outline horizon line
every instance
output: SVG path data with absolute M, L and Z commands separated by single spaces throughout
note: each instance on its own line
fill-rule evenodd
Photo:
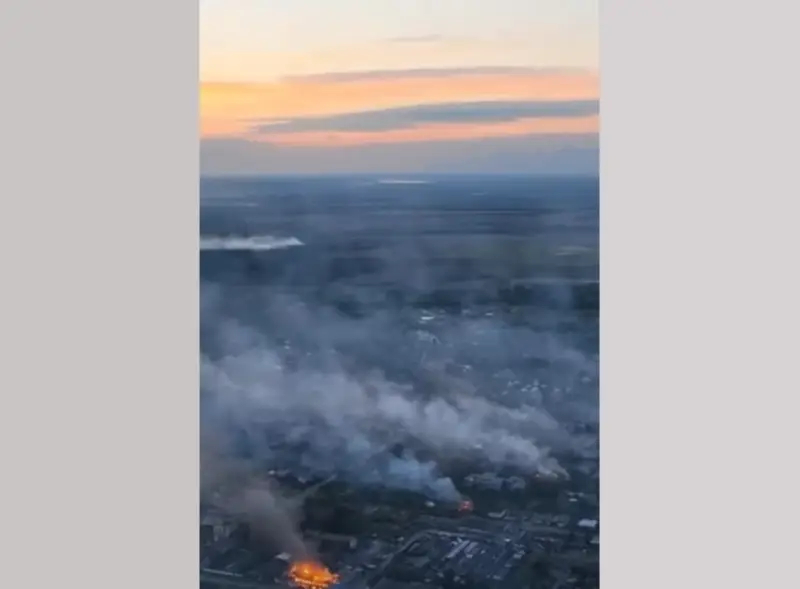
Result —
M 570 178 L 599 179 L 600 173 L 554 173 L 498 172 L 404 172 L 400 173 L 386 172 L 336 172 L 314 173 L 293 173 L 279 174 L 256 172 L 241 172 L 243 173 L 199 174 L 200 180 L 219 179 L 236 179 L 243 178 L 258 179 L 279 179 L 368 178 L 384 179 L 403 178 L 474 178 L 478 177 L 497 178 Z

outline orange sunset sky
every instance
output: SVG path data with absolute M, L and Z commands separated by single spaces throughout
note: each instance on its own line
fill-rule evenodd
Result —
M 597 66 L 597 3 L 589 0 L 369 0 L 297 0 L 280 2 L 265 0 L 205 0 L 201 2 L 200 45 L 200 103 L 201 169 L 204 174 L 395 172 L 514 172 L 592 173 L 596 172 L 599 93 Z

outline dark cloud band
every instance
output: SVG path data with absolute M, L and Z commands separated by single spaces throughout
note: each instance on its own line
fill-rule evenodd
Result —
M 477 76 L 497 76 L 501 75 L 532 76 L 591 74 L 588 70 L 576 68 L 544 68 L 496 66 L 488 66 L 484 67 L 448 68 L 427 68 L 384 70 L 377 70 L 346 72 L 336 72 L 284 77 L 283 80 L 289 82 L 318 82 L 337 83 L 354 82 L 374 80 L 385 80 L 415 78 L 431 78 Z
M 260 134 L 310 132 L 378 132 L 412 128 L 428 124 L 500 123 L 533 118 L 564 118 L 592 116 L 598 114 L 599 105 L 597 100 L 580 101 L 557 101 L 551 102 L 529 101 L 498 101 L 434 104 L 429 104 L 380 110 L 355 112 L 330 116 L 301 118 L 279 121 L 261 121 L 253 127 L 253 131 Z

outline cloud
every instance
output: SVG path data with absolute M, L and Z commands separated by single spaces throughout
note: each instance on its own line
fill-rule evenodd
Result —
M 206 176 L 235 175 L 304 174 L 385 174 L 450 173 L 468 172 L 486 174 L 595 175 L 598 171 L 598 136 L 594 132 L 586 134 L 506 137 L 471 140 L 368 145 L 351 145 L 331 147 L 315 146 L 279 145 L 234 138 L 201 140 L 200 159 L 201 173 Z
M 257 83 L 202 83 L 200 90 L 201 130 L 202 137 L 244 136 L 250 133 L 253 121 L 286 120 L 307 117 L 322 117 L 356 112 L 392 109 L 423 104 L 505 101 L 576 101 L 597 100 L 599 93 L 597 76 L 590 72 L 517 68 L 464 68 L 460 69 L 422 69 L 344 73 L 340 72 Z
M 310 117 L 262 123 L 255 126 L 253 130 L 258 133 L 284 133 L 318 131 L 347 132 L 378 132 L 412 128 L 425 125 L 463 123 L 499 123 L 527 119 L 586 117 L 598 114 L 598 101 L 594 100 L 579 101 L 494 101 L 430 104 L 340 114 L 328 116 Z
M 354 145 L 370 145 L 430 142 L 448 142 L 519 136 L 537 135 L 541 136 L 587 134 L 598 132 L 599 120 L 597 116 L 588 117 L 554 118 L 529 118 L 497 123 L 474 123 L 434 124 L 383 131 L 317 131 L 295 132 L 252 135 L 253 139 L 275 144 L 305 146 L 319 146 L 332 147 Z
M 486 76 L 522 76 L 526 77 L 535 76 L 572 76 L 579 75 L 593 77 L 595 73 L 579 68 L 545 68 L 502 66 L 477 66 L 475 67 L 445 68 L 422 68 L 336 72 L 330 72 L 297 76 L 287 76 L 281 79 L 286 82 L 316 82 L 345 83 L 376 80 L 386 80 Z M 421 36 L 416 38 L 405 38 L 407 43 L 409 39 L 422 39 Z

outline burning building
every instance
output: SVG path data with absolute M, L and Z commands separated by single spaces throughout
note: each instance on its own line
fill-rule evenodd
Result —
M 317 562 L 308 560 L 296 562 L 292 564 L 288 572 L 288 578 L 292 586 L 298 589 L 327 589 L 338 582 L 339 577 L 323 565 Z

